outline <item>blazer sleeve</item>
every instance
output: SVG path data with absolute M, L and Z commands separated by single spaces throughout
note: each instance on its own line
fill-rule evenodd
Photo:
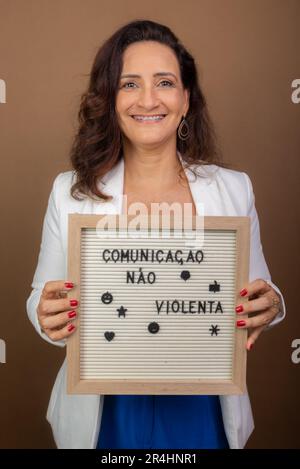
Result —
M 36 330 L 43 339 L 52 344 L 63 347 L 66 343 L 65 339 L 57 341 L 51 340 L 42 330 L 38 321 L 37 310 L 42 290 L 46 282 L 52 280 L 60 280 L 65 278 L 65 261 L 62 246 L 60 234 L 58 210 L 58 199 L 57 188 L 61 173 L 55 178 L 48 201 L 48 204 L 44 218 L 42 232 L 42 236 L 39 254 L 38 261 L 31 286 L 32 290 L 26 302 L 26 309 L 29 318 Z
M 258 278 L 264 279 L 278 294 L 280 298 L 280 308 L 278 313 L 269 325 L 264 329 L 266 330 L 283 320 L 286 314 L 286 309 L 283 296 L 279 288 L 272 282 L 270 273 L 264 257 L 260 235 L 260 226 L 258 216 L 255 205 L 255 196 L 253 190 L 253 186 L 250 177 L 245 173 L 243 173 L 245 177 L 247 186 L 248 196 L 248 215 L 251 220 L 251 230 L 250 253 L 249 280 L 250 282 Z

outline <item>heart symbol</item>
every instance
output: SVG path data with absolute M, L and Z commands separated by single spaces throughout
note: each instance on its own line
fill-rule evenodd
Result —
M 114 332 L 110 331 L 106 331 L 104 334 L 105 338 L 109 341 L 110 341 L 114 338 L 115 334 Z

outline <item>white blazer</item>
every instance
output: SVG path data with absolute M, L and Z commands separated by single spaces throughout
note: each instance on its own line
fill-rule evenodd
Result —
M 66 340 L 52 341 L 42 332 L 37 319 L 37 307 L 45 281 L 67 279 L 67 240 L 68 214 L 77 212 L 86 214 L 121 213 L 124 175 L 124 161 L 122 158 L 115 167 L 105 175 L 100 184 L 104 191 L 115 198 L 110 202 L 97 202 L 89 198 L 79 202 L 70 196 L 70 189 L 76 171 L 68 171 L 58 174 L 54 181 L 43 223 L 42 238 L 38 262 L 31 287 L 32 291 L 26 302 L 27 312 L 30 320 L 41 337 L 54 345 L 65 346 Z M 196 207 L 204 203 L 204 214 L 220 216 L 251 216 L 251 233 L 249 281 L 259 278 L 266 280 L 278 293 L 281 298 L 280 312 L 268 327 L 269 328 L 282 320 L 286 313 L 284 299 L 278 287 L 273 284 L 263 253 L 260 237 L 260 230 L 251 180 L 246 173 L 234 170 L 221 168 L 215 165 L 201 166 L 202 175 L 195 178 L 189 169 L 185 168 L 185 172 Z M 51 425 L 57 448 L 95 448 L 101 423 L 104 395 L 68 395 L 66 391 L 66 359 L 59 371 L 52 391 L 47 413 L 47 419 Z M 248 393 L 241 395 L 220 395 L 220 400 L 225 431 L 230 448 L 243 448 L 254 428 L 253 417 Z M 178 156 L 183 164 L 179 151 Z

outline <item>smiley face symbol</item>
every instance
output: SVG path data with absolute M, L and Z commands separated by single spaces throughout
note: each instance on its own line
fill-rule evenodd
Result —
M 113 301 L 113 297 L 111 293 L 107 291 L 103 295 L 102 293 L 101 300 L 104 304 L 109 304 Z

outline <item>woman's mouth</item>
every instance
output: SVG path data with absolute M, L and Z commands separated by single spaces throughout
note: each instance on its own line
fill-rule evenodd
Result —
M 165 118 L 166 114 L 160 114 L 158 115 L 145 116 L 143 115 L 132 115 L 131 117 L 136 121 L 140 123 L 156 123 L 161 121 Z

